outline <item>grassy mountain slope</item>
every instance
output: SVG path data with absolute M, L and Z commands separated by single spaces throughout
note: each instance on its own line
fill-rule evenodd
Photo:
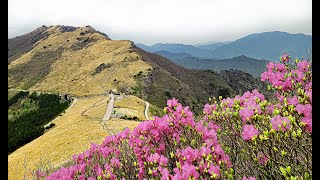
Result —
M 27 169 L 31 170 L 36 167 L 34 166 L 39 164 L 40 160 L 47 161 L 48 160 L 55 166 L 57 166 L 66 160 L 70 159 L 73 154 L 82 152 L 90 146 L 90 142 L 100 143 L 104 140 L 105 136 L 110 135 L 107 131 L 103 130 L 101 123 L 101 119 L 105 113 L 105 109 L 109 97 L 95 97 L 91 98 L 87 98 L 79 99 L 74 106 L 70 109 L 62 116 L 58 116 L 54 121 L 55 127 L 38 138 L 22 147 L 17 150 L 8 156 L 9 175 L 9 179 L 22 179 L 25 173 L 24 166 L 24 159 L 27 158 Z M 136 126 L 139 122 L 133 121 L 114 119 L 112 119 L 106 123 L 106 127 L 113 132 L 118 132 L 127 127 L 131 129 Z M 142 103 L 142 107 L 130 106 L 127 108 L 144 108 Z M 98 102 L 94 108 L 90 108 L 97 102 Z M 120 104 L 119 107 L 124 108 Z M 28 179 L 31 179 L 30 174 Z
M 113 41 L 98 32 L 90 31 L 91 27 L 87 27 L 77 28 L 73 31 L 69 32 L 62 32 L 60 26 L 55 26 L 50 28 L 46 32 L 50 35 L 44 40 L 40 40 L 36 46 L 31 50 L 10 64 L 8 68 L 9 88 L 16 88 L 37 90 L 41 91 L 66 92 L 79 96 L 87 94 L 104 93 L 104 89 L 108 89 L 117 88 L 121 85 L 134 86 L 135 82 L 132 76 L 140 71 L 143 71 L 152 67 L 145 63 L 139 58 L 138 54 L 130 51 L 133 43 L 129 41 Z M 99 73 L 92 75 L 101 64 L 106 64 L 105 68 Z M 112 79 L 108 75 L 112 74 Z
M 69 93 L 76 96 L 80 96 L 105 93 L 106 90 L 115 89 L 128 94 L 132 94 L 147 100 L 151 103 L 161 108 L 164 107 L 167 99 L 174 97 L 178 98 L 183 103 L 200 108 L 207 101 L 208 97 L 223 95 L 227 96 L 235 94 L 238 90 L 229 86 L 225 79 L 218 74 L 188 69 L 182 67 L 161 56 L 147 52 L 137 47 L 131 41 L 111 40 L 104 34 L 96 31 L 90 26 L 85 27 L 73 28 L 62 26 L 54 26 L 49 28 L 45 31 L 48 35 L 46 39 L 39 40 L 35 47 L 8 65 L 8 71 L 9 88 L 15 88 L 64 93 Z
M 181 103 L 190 106 L 195 112 L 201 113 L 203 105 L 207 102 L 209 97 L 214 97 L 221 96 L 225 97 L 232 96 L 241 92 L 240 89 L 235 86 L 230 86 L 230 82 L 221 74 L 210 71 L 206 71 L 190 69 L 185 68 L 157 54 L 150 53 L 138 48 L 137 49 L 143 60 L 151 63 L 154 68 L 150 73 L 146 74 L 142 84 L 143 94 L 139 96 L 160 107 L 164 107 L 165 103 L 164 99 L 168 99 L 173 97 L 178 98 Z M 240 74 L 247 79 L 251 79 L 251 81 L 247 81 L 248 85 L 244 90 L 251 90 L 260 86 L 264 86 L 260 80 L 253 77 L 250 74 L 239 71 Z
M 45 31 L 49 28 L 45 26 L 42 26 L 31 32 L 11 39 L 8 39 L 8 63 L 10 63 L 20 57 L 25 53 L 32 49 L 41 39 L 45 39 L 48 35 L 49 34 Z

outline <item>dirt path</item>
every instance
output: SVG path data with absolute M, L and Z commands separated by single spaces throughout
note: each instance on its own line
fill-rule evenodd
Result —
M 146 120 L 150 120 L 148 116 L 149 103 L 145 101 L 146 105 L 145 112 L 144 112 Z
M 114 133 L 108 129 L 106 125 L 106 121 L 110 119 L 113 109 L 114 105 L 115 99 L 113 94 L 109 94 L 110 98 L 107 105 L 106 112 L 102 119 L 101 124 L 103 129 L 109 133 L 111 135 L 115 134 Z
M 103 118 L 102 117 L 102 121 L 106 121 L 110 119 L 111 115 L 114 105 L 115 99 L 113 94 L 111 94 L 109 95 L 111 99 L 108 101 L 108 106 L 107 104 L 106 112 Z

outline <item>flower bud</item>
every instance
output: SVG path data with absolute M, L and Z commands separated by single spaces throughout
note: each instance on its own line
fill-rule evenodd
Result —
M 269 132 L 273 134 L 276 132 L 274 129 L 271 129 Z M 271 125 L 272 127 L 272 124 Z
M 297 129 L 297 135 L 299 139 L 301 136 L 302 131 L 299 129 L 298 131 Z
M 271 90 L 271 86 L 269 84 L 268 86 L 268 90 L 270 91 Z
M 286 170 L 282 167 L 280 167 L 280 172 L 281 170 L 282 175 L 286 177 Z
M 296 132 L 294 131 L 293 130 L 292 135 L 295 139 L 297 136 Z
M 256 141 L 257 135 L 255 135 L 252 137 L 252 141 Z
M 304 178 L 307 179 L 309 178 L 309 176 L 308 172 L 305 172 L 304 174 Z
M 289 174 L 291 171 L 291 167 L 289 165 L 287 168 L 286 166 L 286 170 Z
M 179 161 L 178 163 L 176 160 L 176 165 L 178 169 L 181 169 L 181 165 Z
M 173 158 L 174 157 L 174 153 L 172 152 L 170 152 L 170 157 Z

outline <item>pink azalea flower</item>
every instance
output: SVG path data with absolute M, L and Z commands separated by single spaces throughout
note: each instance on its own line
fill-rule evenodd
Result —
M 114 157 L 110 160 L 110 164 L 118 168 L 119 168 L 121 164 L 119 160 L 120 159 L 118 159 Z
M 279 124 L 281 128 L 284 132 L 285 131 L 290 129 L 290 120 L 286 117 L 282 117 L 279 115 L 274 116 L 271 120 L 272 126 L 272 127 L 274 130 L 279 131 Z M 286 124 L 285 128 L 283 124 L 285 122 Z
M 263 72 L 261 75 L 261 81 L 263 81 L 268 80 L 269 76 L 269 73 L 267 72 Z
M 273 69 L 273 68 L 275 64 L 276 63 L 271 62 L 266 65 L 267 69 L 271 71 L 272 73 Z
M 307 72 L 308 71 L 308 67 L 310 67 L 310 63 L 306 60 L 304 60 L 302 61 L 297 63 L 298 70 L 302 72 Z
M 174 98 L 171 100 L 167 100 L 167 105 L 170 107 L 174 107 L 178 104 L 178 100 Z
M 259 135 L 259 131 L 253 126 L 255 125 L 244 125 L 242 129 L 243 129 L 242 136 L 243 140 L 251 140 L 255 135 Z
M 266 165 L 268 159 L 267 155 L 263 154 L 265 153 L 259 152 L 258 155 L 257 160 L 258 158 L 258 163 L 261 165 Z
M 160 165 L 158 168 L 161 175 L 161 180 L 167 180 L 170 176 L 170 174 L 167 168 L 162 168 Z
M 312 113 L 312 106 L 309 104 L 304 105 L 300 104 L 299 103 L 296 107 L 296 111 L 300 114 L 303 114 L 305 118 L 306 117 L 311 117 Z
M 218 178 L 219 176 L 220 178 L 220 168 L 217 164 L 217 166 L 215 166 L 212 164 L 211 164 L 208 170 L 208 171 L 210 174 L 211 175 L 216 174 Z
M 299 103 L 298 99 L 296 95 L 295 94 L 292 98 L 288 98 L 287 101 L 289 105 L 294 105 L 295 106 Z
M 304 73 L 298 70 L 291 70 L 292 75 L 293 79 L 294 79 L 298 82 L 303 82 Z
M 248 120 L 246 119 L 251 120 L 251 118 L 254 114 L 254 111 L 249 109 L 248 107 L 244 107 L 244 109 L 239 111 L 239 114 L 242 119 L 243 122 L 245 122 Z
M 166 166 L 167 166 L 168 158 L 162 155 L 160 156 L 159 165 Z
M 305 123 L 306 123 L 305 129 L 309 132 L 312 133 L 312 118 L 310 117 L 304 117 L 301 121 Z
M 196 179 L 198 179 L 199 175 L 199 173 L 197 171 L 195 166 L 194 165 L 190 165 L 186 163 L 182 166 L 182 176 L 184 179 L 188 179 L 191 176 L 195 178 Z

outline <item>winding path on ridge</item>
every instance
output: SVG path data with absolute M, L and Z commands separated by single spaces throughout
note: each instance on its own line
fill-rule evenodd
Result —
M 105 115 L 103 117 L 101 123 L 102 126 L 105 131 L 109 131 L 107 132 L 113 134 L 106 126 L 106 121 L 110 119 L 113 109 L 114 105 L 115 99 L 113 94 L 108 95 L 110 96 L 110 100 L 108 102 Z
M 145 101 L 146 105 L 144 114 L 146 119 L 146 120 L 150 120 L 148 116 L 148 112 L 149 106 L 150 105 L 149 102 Z
M 81 113 L 81 115 L 85 116 L 84 113 L 88 110 L 92 108 L 97 107 L 96 105 L 99 101 L 100 102 L 108 95 L 110 96 L 106 109 L 106 111 L 105 115 L 101 118 L 92 118 L 101 121 L 101 125 L 103 129 L 104 130 L 106 131 L 111 135 L 115 134 L 112 131 L 106 127 L 106 121 L 110 119 L 113 109 L 115 99 L 113 94 L 109 94 L 107 93 L 107 89 L 102 85 L 109 81 L 112 74 L 114 74 L 118 67 L 118 63 L 117 65 L 114 61 L 114 58 L 118 55 L 126 51 L 127 50 L 122 50 L 124 51 L 114 52 L 113 51 L 113 56 L 111 60 L 114 66 L 113 70 L 106 76 L 102 82 L 98 82 L 105 93 L 104 94 L 94 95 L 89 95 L 92 96 L 103 96 L 105 97 L 100 100 L 99 100 L 92 105 L 92 106 Z M 90 96 L 86 95 L 85 98 L 87 98 Z M 89 118 L 88 115 L 87 117 Z
M 97 82 L 101 87 L 105 93 L 95 94 L 90 94 L 79 96 L 72 96 L 73 100 L 71 105 L 64 111 L 66 112 L 74 106 L 78 100 L 89 98 L 99 97 L 103 97 L 92 104 L 92 105 L 81 112 L 81 116 L 84 116 L 89 119 L 97 121 L 101 121 L 101 125 L 103 129 L 103 130 L 107 131 L 110 135 L 114 134 L 111 130 L 107 128 L 106 123 L 106 121 L 110 119 L 111 117 L 116 99 L 114 95 L 112 94 L 107 93 L 108 88 L 103 85 L 108 82 L 117 69 L 119 65 L 114 62 L 114 58 L 122 53 L 126 51 L 127 50 L 123 50 L 118 52 L 113 52 L 113 56 L 111 60 L 114 66 L 110 73 L 101 81 Z M 102 102 L 107 96 L 111 97 L 110 98 L 107 103 L 105 115 L 101 118 L 102 117 L 91 117 L 86 114 L 87 111 L 96 107 L 98 107 L 104 104 L 105 102 Z M 146 106 L 145 107 L 144 115 L 146 120 L 149 120 L 148 112 L 150 103 L 145 101 Z M 54 122 L 57 118 L 56 118 L 51 121 L 44 126 L 45 127 L 51 124 L 50 123 Z M 35 91 L 28 90 L 18 89 L 16 90 L 33 92 Z M 52 94 L 52 92 L 39 92 L 42 93 L 47 93 Z M 101 103 L 99 104 L 100 101 Z

